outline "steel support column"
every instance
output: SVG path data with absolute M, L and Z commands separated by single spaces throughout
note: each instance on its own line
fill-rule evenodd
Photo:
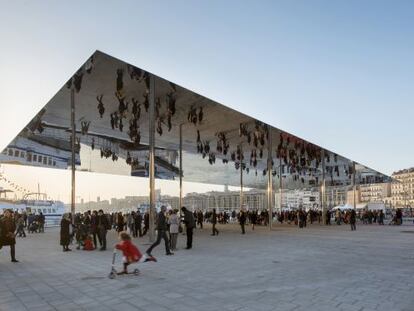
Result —
M 243 207 L 243 153 L 242 144 L 240 144 L 240 168 L 239 166 L 240 172 L 240 211 Z
M 280 213 L 282 213 L 282 201 L 283 185 L 283 181 L 282 177 L 283 171 L 282 163 L 282 159 L 280 156 L 279 161 L 279 192 L 280 194 L 279 199 L 280 209 Z
M 322 221 L 324 225 L 325 225 L 327 221 L 326 216 L 326 183 L 325 170 L 326 172 L 325 163 L 325 150 L 322 150 L 321 154 L 322 168 L 322 174 L 321 189 L 320 193 L 321 197 L 320 199 L 322 211 Z
M 354 160 L 353 163 L 353 177 L 352 181 L 353 187 L 353 205 L 355 211 L 356 209 L 356 166 Z
M 179 175 L 179 206 L 180 216 L 181 214 L 181 209 L 183 205 L 182 198 L 182 178 L 183 174 L 182 167 L 182 128 L 183 124 L 180 124 L 179 127 Z
M 267 195 L 267 203 L 269 222 L 269 227 L 270 231 L 272 229 L 273 217 L 273 192 L 272 171 L 272 134 L 271 130 L 269 130 L 268 139 L 268 151 L 267 172 L 268 176 Z
M 70 96 L 71 112 L 71 208 L 72 220 L 74 219 L 75 211 L 76 198 L 75 193 L 75 187 L 76 183 L 75 182 L 75 178 L 76 174 L 75 173 L 76 169 L 75 165 L 76 153 L 75 147 L 76 149 L 76 135 L 75 112 L 75 93 L 74 88 L 71 88 Z
M 150 189 L 149 198 L 150 203 L 149 210 L 149 238 L 150 242 L 154 242 L 155 238 L 155 219 L 156 215 L 155 202 L 155 80 L 153 75 L 151 73 L 150 77 L 149 98 L 149 191 Z

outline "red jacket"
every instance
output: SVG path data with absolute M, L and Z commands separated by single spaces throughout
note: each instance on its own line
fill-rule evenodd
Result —
M 131 241 L 127 240 L 126 241 L 122 241 L 115 246 L 115 247 L 123 252 L 123 256 L 127 257 L 128 262 L 135 262 L 139 260 L 142 256 L 141 252 L 139 250 Z

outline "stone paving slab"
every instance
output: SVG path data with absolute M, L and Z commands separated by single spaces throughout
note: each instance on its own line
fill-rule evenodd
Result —
M 241 235 L 238 225 L 219 225 L 220 235 L 216 237 L 210 236 L 210 228 L 207 224 L 203 230 L 196 229 L 193 250 L 184 250 L 185 236 L 179 235 L 179 249 L 174 256 L 165 256 L 162 244 L 152 252 L 158 259 L 157 263 L 145 263 L 140 265 L 141 275 L 119 277 L 113 280 L 107 278 L 110 268 L 112 251 L 75 251 L 63 253 L 59 245 L 59 229 L 49 229 L 45 234 L 33 234 L 24 239 L 17 239 L 17 256 L 21 263 L 15 264 L 10 263 L 8 246 L 0 250 L 0 311 L 39 310 L 147 310 L 151 311 L 182 310 L 216 310 L 233 311 L 256 310 L 342 310 L 351 311 L 414 310 L 414 280 L 413 276 L 414 252 L 414 227 L 374 226 L 359 226 L 355 232 L 351 232 L 348 226 L 312 226 L 304 229 L 288 226 L 278 226 L 271 231 L 262 227 L 248 228 L 246 235 Z M 149 246 L 146 238 L 134 239 L 143 252 Z M 108 245 L 115 243 L 117 234 L 110 231 Z

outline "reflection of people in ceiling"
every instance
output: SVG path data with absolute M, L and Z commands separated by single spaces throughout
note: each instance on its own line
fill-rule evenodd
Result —
M 98 106 L 97 106 L 99 114 L 100 114 L 100 118 L 102 118 L 105 111 L 105 109 L 102 99 L 103 101 L 103 94 L 100 94 L 102 95 L 96 97 L 96 98 L 98 102 Z

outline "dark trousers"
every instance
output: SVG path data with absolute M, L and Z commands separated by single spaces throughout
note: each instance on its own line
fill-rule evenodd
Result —
M 241 229 L 242 230 L 242 234 L 245 234 L 245 223 L 240 223 Z
M 168 236 L 165 230 L 158 230 L 157 234 L 157 238 L 155 242 L 148 248 L 146 252 L 147 254 L 151 254 L 151 253 L 153 249 L 154 248 L 160 244 L 162 238 L 163 240 L 164 238 L 165 245 L 165 249 L 167 254 L 170 253 Z
M 99 239 L 101 244 L 101 248 L 106 249 L 106 238 L 107 230 L 104 228 L 100 228 L 99 231 Z
M 193 228 L 188 228 L 187 226 L 186 230 L 187 240 L 187 249 L 188 249 L 192 248 L 193 234 Z
M 19 237 L 26 237 L 25 230 L 24 232 L 24 227 L 22 226 L 23 227 L 19 227 L 17 231 L 17 234 L 19 234 Z
M 202 221 L 198 221 L 197 225 L 198 224 L 199 225 L 202 230 L 203 228 L 203 222 Z
M 145 224 L 144 229 L 142 236 L 146 235 L 147 231 L 148 233 L 149 225 L 148 226 L 146 225 Z
M 15 244 L 11 244 L 13 245 L 10 245 L 10 250 L 11 260 L 15 260 Z
M 212 226 L 212 234 L 215 235 L 219 233 L 219 232 L 216 228 L 216 223 L 213 223 Z
M 356 230 L 356 226 L 355 222 L 351 222 L 350 224 L 351 226 L 351 230 L 353 230 L 351 231 Z

